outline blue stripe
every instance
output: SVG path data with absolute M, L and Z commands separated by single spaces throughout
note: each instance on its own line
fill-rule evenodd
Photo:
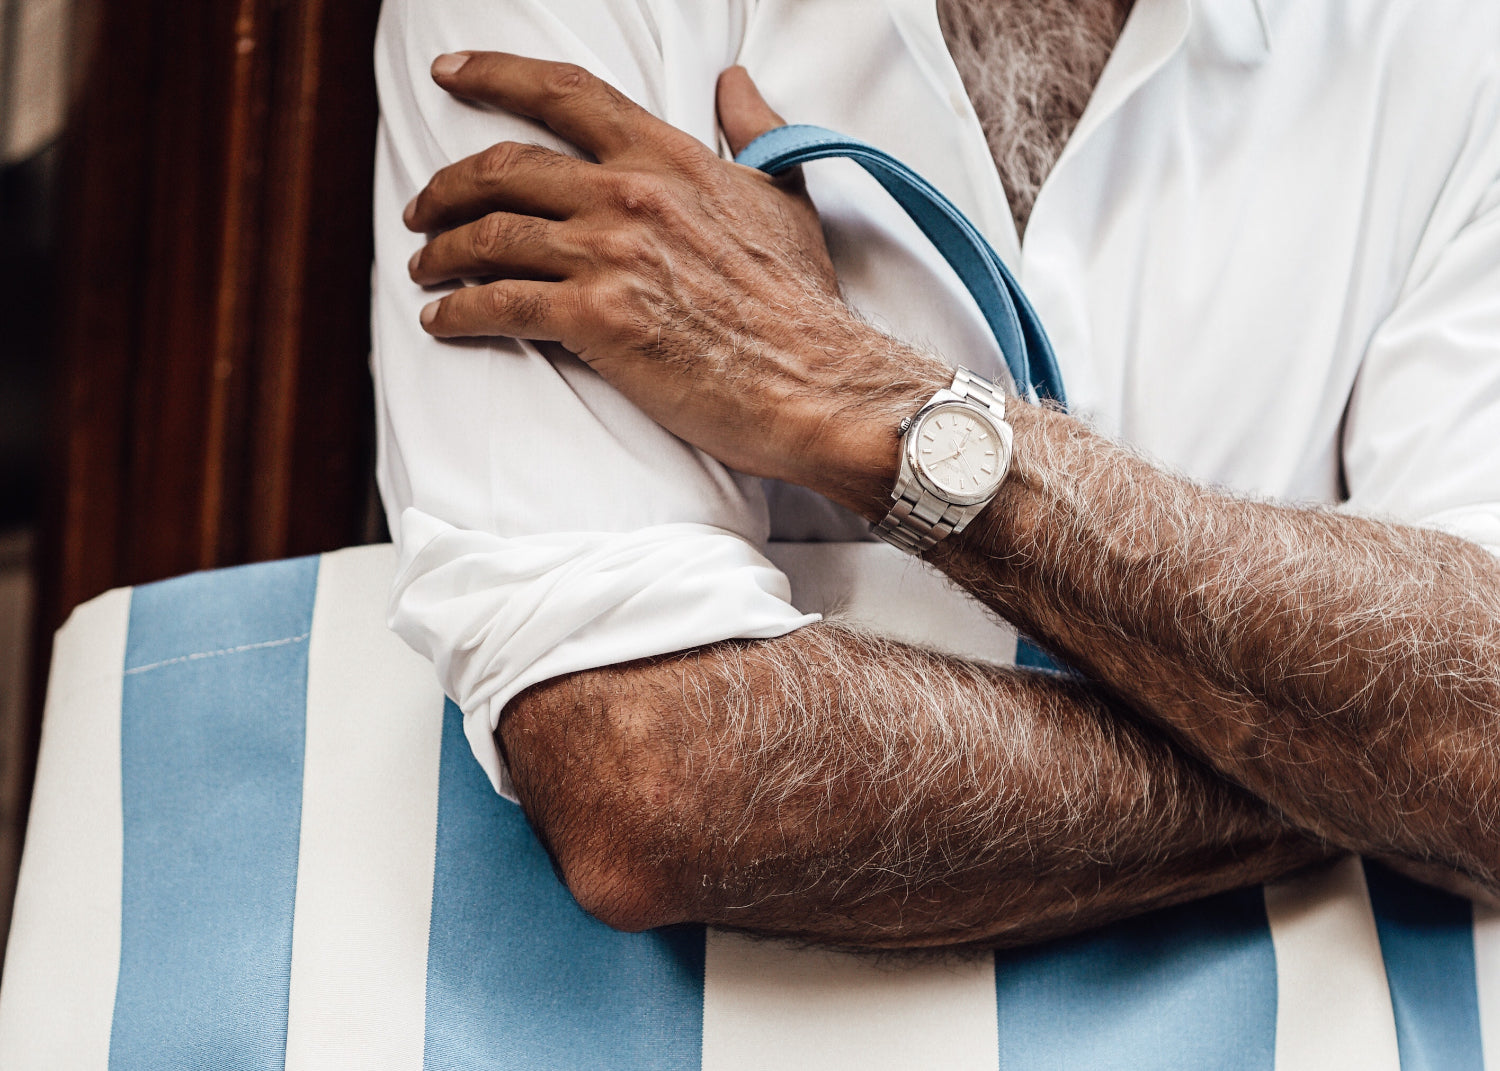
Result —
M 425 1068 L 441 1071 L 480 1069 L 697 1068 L 701 1066 L 704 939 L 701 927 L 636 934 L 616 933 L 584 914 L 557 878 L 519 809 L 496 795 L 469 750 L 458 708 L 449 702 L 444 715 L 434 887 L 428 958 Z
M 307 651 L 319 561 L 309 558 L 184 577 L 135 589 L 131 605 L 121 712 L 123 851 L 121 950 L 109 1065 L 113 1069 L 282 1068 L 284 1062 L 303 765 Z
M 1095 933 L 996 957 L 1000 1069 L 1109 1071 L 1226 1068 L 1273 1071 L 1277 998 L 1275 959 L 1261 890 L 1255 887 L 1117 923 Z
M 1366 861 L 1365 869 L 1392 1000 L 1401 1066 L 1406 1071 L 1484 1071 L 1470 902 L 1412 881 L 1383 866 Z

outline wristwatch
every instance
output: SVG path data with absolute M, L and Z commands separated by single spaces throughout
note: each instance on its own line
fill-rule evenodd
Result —
M 892 493 L 894 506 L 872 530 L 883 539 L 913 555 L 929 549 L 948 535 L 960 532 L 995 496 L 1008 470 L 1012 454 L 1013 430 L 1005 419 L 1004 394 L 990 382 L 965 368 L 958 368 L 951 387 L 937 392 L 915 415 L 903 421 L 899 475 Z

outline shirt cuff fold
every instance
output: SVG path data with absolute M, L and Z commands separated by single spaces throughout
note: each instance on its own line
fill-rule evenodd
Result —
M 685 523 L 659 525 L 628 532 L 565 532 L 508 538 L 454 527 L 417 509 L 406 509 L 400 519 L 400 559 L 388 609 L 389 626 L 414 649 L 433 661 L 444 690 L 464 712 L 466 737 L 495 789 L 514 800 L 514 791 L 493 737 L 503 709 L 512 697 L 533 684 L 565 674 L 678 651 L 731 638 L 771 638 L 820 620 L 820 615 L 799 613 L 791 604 L 787 578 L 744 538 L 714 526 Z

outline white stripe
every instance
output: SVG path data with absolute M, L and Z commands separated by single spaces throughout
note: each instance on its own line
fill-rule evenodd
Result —
M 1390 994 L 1363 869 L 1357 857 L 1351 856 L 1287 882 L 1266 886 L 1264 895 L 1276 957 L 1278 1001 L 1275 1067 L 1279 1071 L 1382 1071 L 1399 1071 L 1399 1057 Z
M 765 1068 L 876 1071 L 883 1068 L 939 1067 L 956 1071 L 994 1071 L 1000 1059 L 993 955 L 911 961 L 880 959 L 787 946 L 709 930 L 706 945 L 702 1071 L 760 1071 Z M 797 609 L 834 614 L 896 640 L 924 645 L 960 657 L 1003 664 L 1014 660 L 1015 635 L 977 601 L 947 582 L 938 571 L 884 543 L 771 543 L 766 555 L 787 574 Z
M 120 951 L 123 826 L 120 763 L 120 717 L 124 658 L 129 619 L 130 590 L 120 588 L 78 607 L 56 636 L 36 781 L 0 996 L 0 1066 L 12 1071 L 67 1068 L 73 1071 L 106 1071 Z
M 1476 964 L 1476 985 L 1478 998 L 1481 1036 L 1486 1071 L 1500 1071 L 1500 910 L 1475 903 L 1474 908 L 1474 948 Z
M 330 553 L 322 556 L 309 648 L 306 749 L 286 1063 L 287 1070 L 361 1068 L 421 1071 L 423 1054 L 427 950 L 434 861 L 443 698 L 430 665 L 386 629 L 383 611 L 396 558 L 389 545 Z
M 946 960 L 892 961 L 785 945 L 709 930 L 706 950 L 702 1071 L 790 1071 L 801 1068 L 835 1071 L 874 1071 L 928 1067 L 957 1071 L 995 1071 L 998 1065 L 998 1035 L 993 955 L 984 954 Z

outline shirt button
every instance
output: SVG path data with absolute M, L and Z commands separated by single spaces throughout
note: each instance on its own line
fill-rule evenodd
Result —
M 950 95 L 950 103 L 955 113 L 961 117 L 967 117 L 970 107 L 970 103 L 965 93 L 959 90 L 954 90 Z

